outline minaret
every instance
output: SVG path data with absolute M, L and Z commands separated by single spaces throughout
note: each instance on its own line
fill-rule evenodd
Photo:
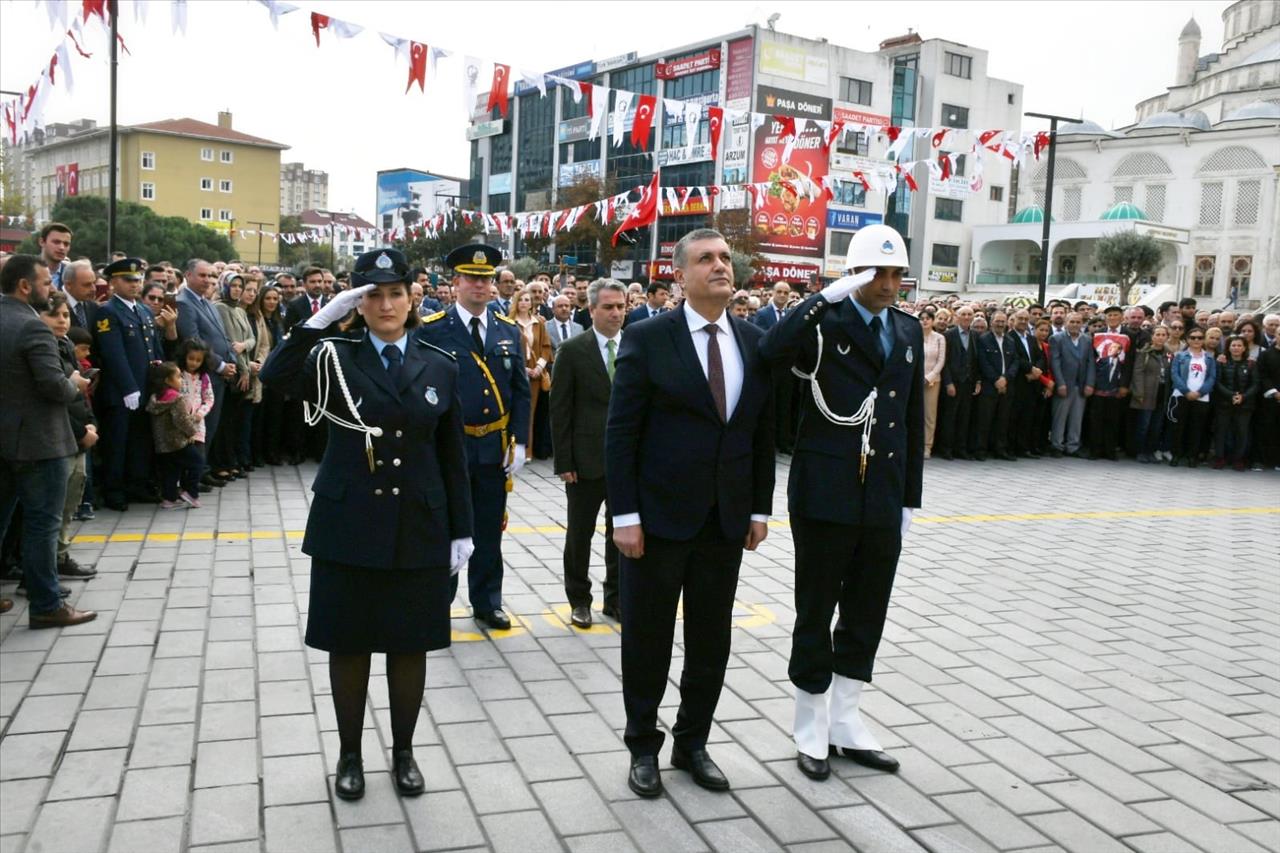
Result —
M 1194 80 L 1199 51 L 1201 31 L 1193 16 L 1183 28 L 1178 40 L 1178 50 L 1175 80 L 1175 86 L 1186 86 L 1191 84 Z

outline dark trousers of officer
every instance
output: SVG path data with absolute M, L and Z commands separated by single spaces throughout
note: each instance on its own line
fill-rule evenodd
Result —
M 502 605 L 503 564 L 501 550 L 502 529 L 506 505 L 506 475 L 502 466 L 497 464 L 469 465 L 473 515 L 473 540 L 474 550 L 468 564 L 468 581 L 469 601 L 476 614 L 485 614 L 500 609 Z M 458 576 L 454 575 L 452 582 L 452 594 L 456 595 Z
M 956 395 L 952 397 L 947 395 L 944 386 L 940 395 L 941 411 L 939 418 L 941 433 L 935 437 L 935 449 L 940 455 L 953 454 L 962 456 L 968 453 L 970 436 L 969 425 L 972 411 L 973 383 L 956 384 Z
M 1090 446 L 1095 456 L 1114 456 L 1117 452 L 1117 448 L 1122 444 L 1126 410 L 1129 399 L 1116 396 L 1103 397 L 1096 394 L 1091 398 L 1088 414 Z
M 1041 398 L 1043 386 L 1037 381 L 1033 383 L 1018 378 L 1013 382 L 1013 390 L 1014 394 L 1010 419 L 1009 435 L 1012 452 L 1020 455 L 1038 451 L 1038 442 L 1035 432 L 1039 412 L 1037 403 Z
M 984 454 L 988 452 L 1001 453 L 1007 452 L 1007 439 L 1011 410 L 1011 389 L 1007 388 L 1005 394 L 998 393 L 983 395 L 978 398 L 974 449 L 976 453 Z
M 104 448 L 104 465 L 103 492 L 107 498 L 122 499 L 126 496 L 135 497 L 148 492 L 151 475 L 153 448 L 150 417 L 140 403 L 139 410 L 131 411 L 122 406 L 104 407 L 99 418 Z
M 605 606 L 618 607 L 618 571 L 619 553 L 613 541 L 612 518 L 606 503 L 606 482 L 603 477 L 595 479 L 580 479 L 575 483 L 565 483 L 567 502 L 567 527 L 563 561 L 566 598 L 571 607 L 591 606 L 592 600 L 589 566 L 591 555 L 591 541 L 595 532 L 597 516 L 602 505 L 606 506 L 605 555 L 606 576 L 603 587 L 603 598 Z
M 796 616 L 788 675 L 795 686 L 815 695 L 827 692 L 833 673 L 869 683 L 882 634 L 901 547 L 901 532 L 898 526 L 878 527 L 840 524 L 806 518 L 792 513 L 790 522 L 795 548 L 795 590 Z M 840 617 L 833 632 L 830 624 L 837 604 Z
M 718 510 L 713 508 L 704 527 L 693 540 L 675 541 L 645 534 L 644 556 L 637 560 L 620 557 L 620 595 L 623 619 L 622 646 L 623 697 L 627 720 L 624 741 L 633 756 L 657 756 L 665 737 L 657 728 L 658 710 L 665 691 L 671 661 L 677 606 L 683 593 L 684 631 L 684 664 L 679 686 L 681 701 L 672 733 L 675 741 L 685 752 L 705 748 L 730 653 L 732 613 L 744 542 L 723 538 L 718 520 Z
M 790 366 L 773 368 L 771 375 L 775 406 L 775 447 L 780 452 L 791 453 L 794 445 L 795 414 L 793 410 L 793 400 L 796 383 L 796 377 L 791 373 Z

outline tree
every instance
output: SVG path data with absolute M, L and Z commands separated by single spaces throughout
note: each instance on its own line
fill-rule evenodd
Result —
M 752 226 L 751 209 L 749 207 L 738 209 L 721 209 L 712 220 L 712 227 L 721 233 L 730 247 L 735 279 L 738 287 L 750 289 L 757 267 L 764 260 L 758 251 L 759 241 Z
M 312 250 L 317 248 L 315 244 L 307 243 L 291 244 L 278 237 L 278 262 L 281 266 L 291 269 L 298 269 L 310 263 Z M 289 234 L 300 233 L 304 231 L 300 216 L 294 215 L 280 217 L 278 231 L 282 234 Z M 328 253 L 326 248 L 325 258 L 327 261 Z
M 557 238 L 558 245 L 566 246 L 581 245 L 595 245 L 596 263 L 606 276 L 609 272 L 613 261 L 628 256 L 630 249 L 627 243 L 620 240 L 616 247 L 611 243 L 617 222 L 601 223 L 593 208 L 589 209 L 579 219 L 574 227 Z M 579 175 L 572 184 L 560 189 L 558 198 L 561 208 L 570 208 L 595 202 L 617 194 L 616 182 L 610 178 L 602 178 L 584 173 Z
M 106 243 L 107 199 L 99 196 L 78 195 L 65 198 L 55 205 L 51 213 L 51 220 L 66 224 L 73 232 L 72 257 L 87 257 L 95 261 L 106 261 L 113 250 L 151 261 L 167 260 L 179 265 L 191 258 L 200 257 L 211 261 L 237 259 L 238 255 L 228 238 L 213 230 L 180 217 L 159 215 L 144 205 L 128 202 L 118 202 L 114 246 L 108 247 Z M 38 245 L 33 234 L 19 247 L 22 252 L 39 253 Z
M 453 249 L 476 241 L 478 235 L 482 232 L 483 224 L 477 217 L 467 224 L 459 214 L 452 218 L 452 224 L 433 238 L 422 236 L 396 241 L 396 246 L 404 252 L 410 264 L 426 267 L 434 266 L 443 266 L 444 260 Z
M 533 276 L 537 274 L 540 265 L 536 259 L 532 257 L 526 256 L 515 260 L 509 265 L 517 280 L 530 281 Z
M 16 160 L 16 153 L 12 147 L 4 143 L 0 148 L 0 215 L 11 216 L 21 216 L 31 218 L 30 210 L 20 187 L 17 174 L 13 167 Z
M 1116 280 L 1122 295 L 1140 278 L 1158 269 L 1161 265 L 1163 254 L 1160 242 L 1151 236 L 1133 231 L 1123 231 L 1098 238 L 1093 255 L 1097 261 Z

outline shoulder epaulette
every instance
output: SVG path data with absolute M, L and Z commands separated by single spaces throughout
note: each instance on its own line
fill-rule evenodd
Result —
M 496 311 L 495 310 L 494 315 L 497 319 L 506 323 L 513 326 L 517 325 L 516 321 L 504 314 Z
M 426 347 L 439 353 L 453 361 L 456 361 L 456 356 L 451 352 L 420 338 L 416 338 L 417 343 L 422 346 Z
M 422 323 L 425 324 L 435 322 L 445 317 L 448 312 L 441 310 L 427 316 L 422 319 Z
M 354 343 L 359 343 L 361 339 L 343 336 L 332 336 L 318 339 L 317 343 L 333 342 Z
M 890 308 L 895 311 L 905 316 L 910 317 L 917 320 L 916 315 L 913 315 L 901 308 L 895 305 L 891 305 Z

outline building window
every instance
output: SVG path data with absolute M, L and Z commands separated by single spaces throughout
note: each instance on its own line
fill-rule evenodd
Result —
M 1015 97 L 1014 93 L 1007 93 L 1007 104 L 1012 106 L 1015 102 Z
M 1134 190 L 1133 186 L 1114 186 L 1113 204 L 1126 203 L 1132 203 L 1134 198 Z
M 199 217 L 201 221 L 212 221 L 213 216 L 211 208 L 200 208 L 200 212 Z
M 932 263 L 934 266 L 947 267 L 959 267 L 959 259 L 960 247 L 957 245 L 934 243 L 932 246 Z
M 220 161 L 225 164 L 229 164 L 233 163 L 233 151 L 229 150 L 220 150 Z
M 840 99 L 847 102 L 863 105 L 872 105 L 872 83 L 867 81 L 854 78 L 840 77 Z
M 969 125 L 969 108 L 946 104 L 944 103 L 941 110 L 940 125 L 947 127 L 961 129 L 967 129 Z
M 1212 296 L 1216 267 L 1216 257 L 1211 255 L 1201 255 L 1195 257 L 1194 270 L 1193 295 L 1206 297 Z
M 999 202 L 1003 201 L 1004 193 L 1004 189 L 1002 186 L 992 185 L 989 188 L 989 200 L 995 202 Z
M 554 142 L 556 129 L 554 123 L 555 99 L 541 97 L 536 90 L 530 94 L 520 96 L 519 109 L 518 148 L 521 153 L 516 172 L 516 209 L 520 211 L 547 209 L 551 207 L 551 193 L 554 183 L 552 172 L 552 161 L 555 150 Z
M 233 215 L 231 209 L 219 209 L 219 221 L 228 222 L 233 221 Z
M 146 170 L 155 170 L 155 152 L 143 151 L 141 154 L 141 169 Z
M 1081 188 L 1077 186 L 1064 188 L 1063 195 L 1063 220 L 1072 222 L 1079 221 L 1081 210 Z
M 944 57 L 944 68 L 946 74 L 966 79 L 971 79 L 972 75 L 972 57 L 955 53 L 945 52 Z
M 1151 221 L 1158 222 L 1163 220 L 1166 198 L 1166 185 L 1146 185 L 1143 209 Z
M 958 199 L 940 198 L 935 199 L 935 219 L 947 221 L 962 221 L 963 202 Z
M 834 256 L 847 256 L 850 243 L 854 235 L 854 232 L 831 231 L 830 250 L 830 254 Z
M 1252 256 L 1233 256 L 1231 260 L 1230 273 L 1230 297 L 1235 300 L 1248 298 L 1251 278 Z
M 859 131 L 847 131 L 841 134 L 837 143 L 837 152 L 859 156 L 868 156 L 869 150 L 869 135 Z
M 200 190 L 203 191 L 213 191 L 213 179 L 208 177 L 202 177 L 199 182 Z
M 1251 225 L 1256 224 L 1258 216 L 1261 186 L 1261 182 L 1257 180 L 1245 180 L 1237 183 L 1234 210 L 1234 224 L 1239 225 Z
M 205 161 L 212 162 L 214 158 L 212 148 L 205 147 L 200 149 L 200 160 Z
M 153 182 L 142 182 L 140 189 L 140 199 L 147 201 L 154 201 L 156 196 L 155 185 Z
M 1202 183 L 1198 225 L 1217 225 L 1221 223 L 1222 219 L 1223 186 L 1222 182 Z
M 219 191 L 223 193 L 232 193 L 232 179 L 219 179 Z
M 850 181 L 846 180 L 833 183 L 832 190 L 833 196 L 831 200 L 831 204 L 859 207 L 865 207 L 866 201 L 866 190 L 857 180 Z

